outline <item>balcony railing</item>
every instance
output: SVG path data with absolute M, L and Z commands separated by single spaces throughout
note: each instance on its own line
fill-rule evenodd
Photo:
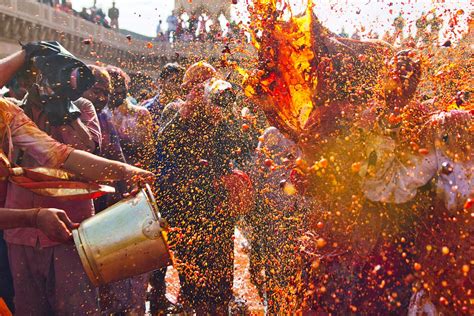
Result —
M 51 28 L 59 32 L 70 34 L 83 38 L 90 38 L 95 42 L 100 42 L 118 49 L 144 53 L 148 54 L 151 50 L 146 47 L 146 41 L 137 40 L 129 41 L 124 35 L 73 15 L 60 11 L 57 9 L 37 2 L 32 0 L 0 0 L 0 12 L 4 13 L 35 24 L 40 24 Z
M 179 61 L 184 58 L 190 61 L 205 58 L 211 61 L 219 60 L 224 45 L 219 42 L 178 42 L 173 44 L 166 42 L 153 42 L 152 45 L 143 40 L 133 38 L 130 40 L 123 34 L 114 30 L 98 25 L 74 15 L 40 3 L 34 0 L 0 0 L 0 41 L 14 43 L 19 41 L 58 40 L 69 50 L 76 55 L 89 61 L 99 61 L 119 66 L 131 71 L 153 72 L 161 67 L 164 63 L 172 61 Z M 241 59 L 247 56 L 235 54 L 231 59 Z

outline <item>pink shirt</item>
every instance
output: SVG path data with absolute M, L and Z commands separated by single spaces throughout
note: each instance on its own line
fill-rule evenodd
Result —
M 110 110 L 111 122 L 118 134 L 123 152 L 128 163 L 133 164 L 141 162 L 152 155 L 150 153 L 146 154 L 146 151 L 150 150 L 150 142 L 152 131 L 152 118 L 150 113 L 146 108 L 139 106 L 135 106 L 127 100 L 121 105 L 115 109 Z
M 57 142 L 42 131 L 31 121 L 19 107 L 5 99 L 0 98 L 0 144 L 1 148 L 7 155 L 11 162 L 12 158 L 13 147 L 24 150 L 26 152 L 37 161 L 39 165 L 55 168 L 60 167 L 68 157 L 73 148 Z M 6 195 L 7 181 L 4 180 L 0 182 L 0 207 L 4 206 Z
M 41 196 L 19 187 L 9 182 L 6 203 L 6 207 L 23 209 L 41 207 L 57 208 L 65 211 L 73 222 L 80 222 L 94 215 L 93 200 L 67 201 L 61 199 Z M 56 126 L 52 127 L 48 125 L 46 115 L 41 111 L 33 108 L 32 115 L 36 122 L 41 129 L 48 130 L 51 136 L 58 141 L 72 146 L 77 149 L 88 150 L 87 145 L 82 142 L 71 125 Z M 5 240 L 10 243 L 31 246 L 35 246 L 38 242 L 41 247 L 49 247 L 59 244 L 50 240 L 40 230 L 32 228 L 20 228 L 5 231 Z M 42 161 L 38 161 L 36 155 L 33 155 L 29 152 L 25 152 L 22 161 L 21 166 L 28 167 L 36 167 L 44 165 Z M 91 133 L 90 130 L 93 125 L 99 126 L 98 120 L 96 124 L 89 124 L 88 129 L 91 134 L 100 134 L 100 130 L 95 130 Z M 43 151 L 48 151 L 47 155 L 56 155 L 54 148 L 50 148 Z
M 97 113 L 94 106 L 92 102 L 82 97 L 77 100 L 73 103 L 80 109 L 81 113 L 80 119 L 86 127 L 87 127 L 93 141 L 97 144 L 100 150 L 102 143 L 102 138 L 100 124 Z

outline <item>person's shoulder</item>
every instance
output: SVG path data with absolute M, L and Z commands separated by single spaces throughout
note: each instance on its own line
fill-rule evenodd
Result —
M 0 108 L 2 112 L 7 112 L 11 113 L 20 112 L 22 111 L 20 107 L 21 103 L 21 101 L 11 98 L 6 98 L 0 97 Z
M 76 100 L 73 102 L 80 110 L 85 109 L 89 109 L 94 108 L 94 107 L 93 103 L 89 100 L 85 98 L 81 97 L 80 98 Z
M 16 119 L 24 119 L 26 116 L 23 111 L 20 107 L 21 102 L 15 99 L 10 98 L 6 98 L 0 97 L 0 125 L 3 130 L 4 125 L 9 125 Z
M 169 110 L 177 110 L 186 102 L 181 99 L 178 99 L 171 102 L 166 105 L 164 110 L 168 109 Z

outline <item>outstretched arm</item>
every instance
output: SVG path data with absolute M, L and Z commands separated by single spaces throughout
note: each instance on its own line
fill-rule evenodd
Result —
M 92 180 L 102 181 L 113 180 L 125 180 L 134 182 L 139 179 L 151 183 L 154 177 L 153 173 L 144 170 L 127 164 L 99 157 L 87 152 L 79 150 L 73 150 L 64 163 L 62 168 L 73 173 Z
M 25 52 L 26 51 L 22 50 L 15 53 L 0 60 L 0 87 L 2 87 L 11 80 L 11 79 L 15 74 L 23 65 L 25 61 Z
M 66 170 L 89 179 L 98 181 L 119 180 L 133 181 L 138 180 L 149 182 L 153 182 L 153 174 L 142 169 L 116 161 L 108 160 L 80 150 L 75 150 L 67 146 L 56 141 L 42 131 L 16 106 L 4 99 L 0 99 L 0 111 L 9 112 L 14 118 L 10 124 L 13 145 L 22 149 L 44 166 L 56 168 L 61 167 Z

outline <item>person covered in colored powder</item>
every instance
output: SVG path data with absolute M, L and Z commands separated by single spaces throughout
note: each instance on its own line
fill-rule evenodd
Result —
M 57 168 L 59 167 L 76 174 L 92 180 L 106 180 L 129 179 L 136 175 L 140 175 L 145 178 L 151 174 L 143 170 L 127 165 L 106 160 L 57 142 L 39 129 L 25 114 L 18 106 L 2 98 L 0 102 L 0 113 L 1 149 L 5 154 L 6 159 L 13 161 L 13 153 L 15 149 L 21 148 L 24 152 L 33 157 L 42 166 Z M 44 207 L 23 210 L 4 208 L 7 186 L 6 177 L 10 174 L 8 165 L 2 163 L 2 180 L 0 184 L 0 228 L 9 229 L 24 227 L 39 228 L 50 240 L 64 242 L 71 239 L 71 229 L 76 228 L 78 224 L 74 224 L 63 210 Z M 36 55 L 41 56 L 49 51 L 42 43 L 31 43 L 24 46 L 23 50 L 0 60 L 0 84 L 5 84 L 27 62 Z M 13 303 L 13 286 L 9 269 L 5 243 L 1 237 L 0 244 L 0 297 L 4 299 L 11 311 L 15 311 Z
M 67 245 L 61 245 L 50 239 L 40 231 L 33 228 L 8 229 L 4 234 L 8 245 L 13 279 L 16 293 L 15 298 L 17 314 L 22 315 L 28 314 L 57 313 L 75 310 L 80 311 L 88 310 L 92 313 L 97 313 L 97 295 L 86 276 L 74 247 Z M 84 125 L 79 121 L 81 114 L 71 100 L 77 99 L 90 84 L 91 75 L 86 67 L 56 43 L 43 42 L 38 44 L 45 53 L 26 60 L 38 69 L 25 101 L 25 109 L 44 129 L 63 141 L 69 142 L 74 146 L 90 150 L 95 149 L 96 144 Z M 47 207 L 63 209 L 73 221 L 78 222 L 93 215 L 94 210 L 91 200 L 68 202 L 49 197 L 42 197 L 11 183 L 10 182 L 5 203 L 6 208 L 24 208 Z M 56 165 L 61 161 L 74 163 L 79 175 L 90 173 L 92 170 L 82 170 L 77 168 L 92 167 L 79 160 L 85 155 L 80 151 L 73 155 L 74 148 L 64 145 L 52 150 L 41 149 L 45 156 L 54 159 L 52 164 Z M 19 146 L 20 151 L 15 159 L 10 148 L 8 154 L 11 161 L 21 166 L 30 167 L 42 166 L 42 163 L 37 161 L 37 152 L 24 150 L 25 146 Z M 25 142 L 34 142 L 34 136 L 40 131 L 30 128 L 31 134 L 21 134 Z M 20 131 L 25 131 L 25 124 L 35 125 L 23 115 L 17 118 L 23 120 Z M 41 269 L 34 269 L 26 262 L 35 262 L 34 266 Z M 121 163 L 117 171 L 126 171 Z M 49 290 L 55 292 L 50 296 L 46 296 Z M 91 168 L 101 173 L 105 170 Z M 69 282 L 74 282 L 75 288 L 71 287 Z M 48 72 L 43 71 L 46 64 Z M 81 291 L 73 290 L 81 287 Z M 48 260 L 55 257 L 54 261 Z M 42 147 L 38 143 L 38 149 Z M 30 280 L 36 280 L 33 284 Z
M 144 164 L 149 159 L 151 155 L 149 151 L 152 147 L 150 144 L 150 138 L 152 131 L 152 118 L 148 110 L 144 107 L 131 104 L 127 97 L 128 96 L 130 79 L 128 75 L 121 69 L 113 66 L 109 66 L 106 68 L 110 76 L 112 88 L 108 105 L 108 109 L 110 113 L 112 123 L 118 133 L 123 151 L 127 162 L 133 164 L 139 163 Z
M 182 86 L 189 91 L 184 104 L 178 110 L 167 124 L 163 125 L 158 140 L 162 149 L 162 159 L 159 171 L 161 175 L 156 186 L 157 194 L 162 197 L 158 203 L 174 232 L 170 235 L 178 264 L 183 302 L 185 307 L 194 309 L 197 313 L 226 314 L 232 297 L 233 265 L 233 236 L 235 221 L 235 212 L 247 209 L 252 200 L 249 196 L 243 197 L 251 191 L 251 185 L 245 175 L 232 171 L 232 161 L 237 154 L 238 141 L 230 130 L 227 119 L 231 117 L 230 107 L 233 99 L 223 98 L 221 105 L 204 96 L 206 88 L 227 94 L 231 84 L 217 78 L 217 71 L 210 65 L 204 62 L 200 62 L 193 65 L 186 71 Z

